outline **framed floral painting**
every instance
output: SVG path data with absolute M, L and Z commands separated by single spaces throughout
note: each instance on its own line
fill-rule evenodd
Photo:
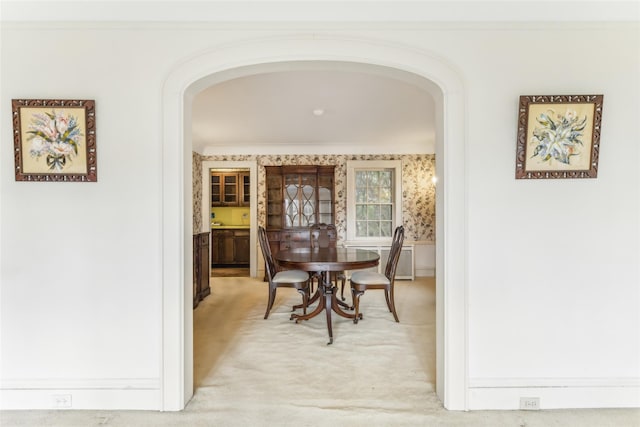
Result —
M 71 100 L 13 99 L 12 110 L 15 168 L 15 181 L 55 181 L 78 182 L 97 182 L 97 175 L 95 102 L 91 100 Z
M 570 178 L 596 178 L 598 171 L 603 95 L 554 95 L 552 96 L 521 96 L 519 103 L 517 148 L 516 153 L 516 179 Z

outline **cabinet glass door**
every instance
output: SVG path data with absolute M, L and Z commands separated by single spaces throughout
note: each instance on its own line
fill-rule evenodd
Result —
M 285 221 L 285 227 L 307 227 L 316 222 L 316 174 L 286 174 L 284 178 L 284 199 Z
M 224 204 L 238 204 L 238 178 L 237 174 L 232 174 L 223 176 L 224 182 Z
M 250 205 L 250 175 L 246 173 L 243 173 L 239 175 L 240 177 L 240 185 L 242 190 L 241 197 L 241 205 L 246 205 L 246 206 Z
M 282 176 L 277 174 L 267 174 L 267 228 L 277 229 L 282 228 L 283 224 L 282 217 L 282 208 L 283 204 L 282 191 Z
M 221 175 L 217 174 L 211 174 L 211 205 L 214 206 L 218 205 L 222 202 L 221 197 Z
M 318 223 L 332 224 L 334 223 L 333 212 L 333 190 L 334 186 L 333 181 L 333 176 L 327 175 L 319 175 L 318 180 Z

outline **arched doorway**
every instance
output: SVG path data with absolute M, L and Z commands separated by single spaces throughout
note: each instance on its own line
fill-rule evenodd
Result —
M 262 39 L 214 49 L 180 65 L 169 75 L 163 90 L 163 254 L 162 357 L 161 390 L 163 410 L 181 410 L 193 393 L 193 319 L 191 309 L 191 278 L 192 193 L 191 178 L 191 145 L 190 126 L 184 125 L 191 123 L 190 98 L 206 87 L 239 76 L 238 72 L 250 72 L 251 67 L 259 67 L 261 72 L 280 69 L 298 61 L 337 61 L 381 66 L 412 73 L 433 90 L 438 105 L 436 155 L 436 165 L 440 181 L 436 193 L 437 237 L 436 242 L 437 392 L 447 409 L 466 409 L 467 351 L 465 182 L 464 95 L 459 76 L 445 63 L 424 53 L 403 47 L 349 39 L 292 37 Z

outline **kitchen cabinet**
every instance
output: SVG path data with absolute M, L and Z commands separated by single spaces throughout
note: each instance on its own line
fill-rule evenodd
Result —
M 285 249 L 310 246 L 310 239 L 309 226 L 316 223 L 322 223 L 333 224 L 335 216 L 334 208 L 335 202 L 334 178 L 335 172 L 333 166 L 296 165 L 294 166 L 266 166 L 267 213 L 266 226 L 268 239 L 273 253 Z
M 219 172 L 212 169 L 210 180 L 211 207 L 232 206 L 249 206 L 250 198 L 250 177 L 249 172 Z
M 193 236 L 193 307 L 196 308 L 200 301 L 210 294 L 210 290 L 209 279 L 210 275 L 209 260 L 209 251 L 210 247 L 209 240 L 209 233 L 200 233 Z
M 244 265 L 248 266 L 250 261 L 250 250 L 249 237 L 250 233 L 249 229 L 212 229 L 212 266 L 233 266 Z

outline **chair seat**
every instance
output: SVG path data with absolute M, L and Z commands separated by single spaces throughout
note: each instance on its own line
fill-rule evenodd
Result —
M 305 282 L 309 280 L 309 273 L 301 270 L 286 270 L 277 273 L 273 278 L 273 282 L 278 283 L 296 283 Z
M 353 283 L 367 285 L 373 285 L 375 284 L 386 285 L 390 284 L 390 280 L 384 275 L 376 272 L 368 271 L 356 271 L 351 276 L 351 282 Z

